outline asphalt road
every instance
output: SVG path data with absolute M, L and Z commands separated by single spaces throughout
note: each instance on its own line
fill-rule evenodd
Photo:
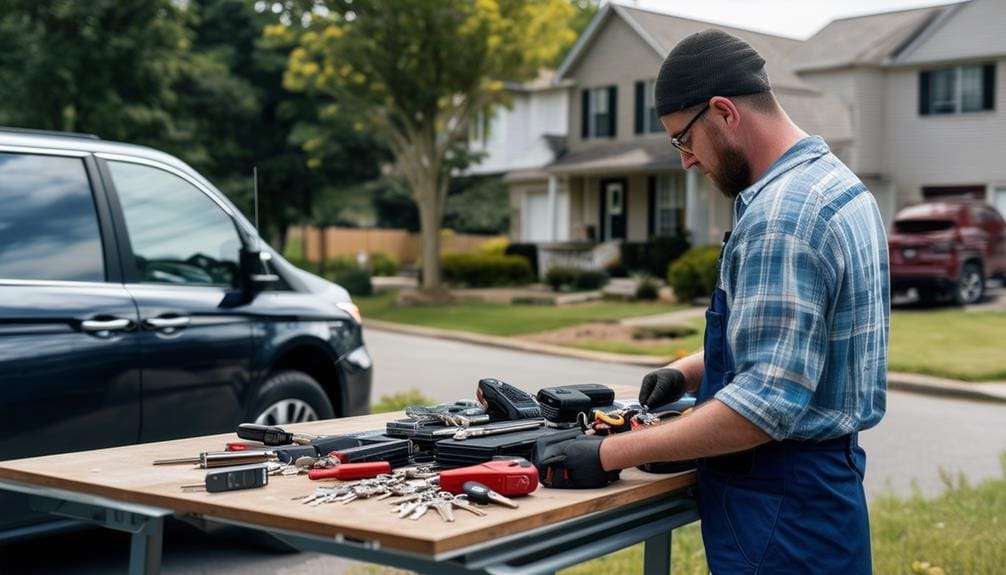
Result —
M 954 476 L 962 471 L 972 482 L 1003 475 L 998 456 L 1006 450 L 1006 406 L 893 392 L 889 394 L 888 414 L 877 428 L 863 433 L 860 440 L 868 452 L 866 487 L 871 499 L 888 490 L 904 495 L 916 488 L 929 497 L 943 491 L 940 468 Z M 543 386 L 588 382 L 635 385 L 648 368 L 582 361 L 369 330 L 366 339 L 376 364 L 374 398 L 414 388 L 441 402 L 473 396 L 478 378 L 495 376 L 532 392 Z M 169 524 L 165 538 L 163 574 L 208 573 L 234 575 L 372 573 L 364 565 L 313 553 L 282 554 L 270 551 L 234 532 L 207 534 L 177 522 Z M 47 537 L 14 545 L 0 546 L 0 574 L 49 573 L 84 575 L 126 572 L 130 539 L 125 535 L 103 530 L 88 531 Z

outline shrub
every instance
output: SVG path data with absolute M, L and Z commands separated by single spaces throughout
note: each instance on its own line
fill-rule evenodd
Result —
M 448 254 L 443 256 L 441 260 L 444 278 L 448 282 L 454 284 L 463 284 L 473 287 L 482 287 L 512 285 L 522 285 L 532 282 L 534 278 L 531 267 L 525 258 L 514 256 L 487 255 L 477 254 Z
M 667 277 L 669 284 L 673 289 L 678 300 L 682 302 L 687 302 L 697 297 L 711 294 L 715 287 L 717 270 L 716 266 L 720 250 L 720 246 L 706 246 L 689 250 L 669 266 Z
M 581 270 L 576 268 L 560 266 L 556 266 L 549 269 L 546 275 L 546 283 L 551 286 L 554 291 L 559 291 L 564 288 L 571 289 L 575 285 L 578 276 Z
M 392 256 L 384 252 L 373 252 L 370 256 L 372 275 L 377 276 L 395 276 L 398 272 L 398 263 Z
M 607 283 L 609 278 L 606 272 L 598 270 L 584 270 L 577 268 L 562 266 L 557 266 L 549 269 L 546 275 L 546 282 L 551 286 L 554 291 L 559 291 L 563 289 L 588 290 L 594 290 L 599 289 Z
M 651 277 L 644 277 L 638 284 L 636 290 L 636 299 L 653 301 L 659 298 L 659 286 Z
M 576 289 L 581 290 L 598 290 L 608 283 L 609 279 L 608 275 L 605 271 L 597 270 L 585 270 L 580 272 L 575 282 Z
M 373 286 L 371 282 L 370 275 L 364 270 L 358 269 L 354 268 L 337 271 L 331 274 L 331 280 L 340 285 L 348 291 L 352 296 L 368 296 L 373 294 Z
M 690 241 L 686 232 L 673 236 L 661 236 L 652 238 L 645 242 L 623 242 L 620 247 L 620 264 L 629 272 L 644 272 L 656 277 L 660 277 L 666 274 L 668 265 L 680 257 L 690 246 Z
M 509 243 L 508 239 L 504 237 L 490 239 L 477 247 L 477 253 L 484 255 L 495 255 L 499 256 L 506 255 L 506 250 Z
M 511 243 L 505 249 L 504 254 L 507 255 L 521 256 L 528 260 L 533 273 L 536 277 L 539 275 L 538 256 L 538 252 L 537 245 L 532 243 Z
M 326 277 L 333 276 L 345 271 L 358 269 L 356 258 L 352 256 L 343 255 L 327 259 L 323 267 L 323 275 Z

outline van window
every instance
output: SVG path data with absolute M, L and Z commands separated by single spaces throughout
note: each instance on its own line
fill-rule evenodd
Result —
M 79 158 L 0 152 L 0 279 L 80 281 L 105 282 L 105 270 L 100 233 L 92 191 L 83 161 Z
M 109 161 L 108 165 L 122 209 L 138 273 L 143 282 L 234 286 L 237 275 L 241 243 L 233 219 L 197 187 L 172 173 L 153 167 L 125 162 Z

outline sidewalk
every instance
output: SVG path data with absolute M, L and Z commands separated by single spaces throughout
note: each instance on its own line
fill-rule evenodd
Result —
M 364 318 L 365 328 L 503 348 L 548 355 L 554 355 L 594 361 L 619 363 L 642 366 L 659 367 L 666 365 L 666 359 L 654 356 L 621 354 L 591 351 L 527 341 L 512 337 L 496 336 L 460 331 L 409 325 Z M 930 376 L 896 372 L 888 372 L 888 389 L 932 395 L 991 402 L 1006 402 L 1006 382 L 982 383 L 970 383 Z M 693 308 L 676 312 L 622 321 L 627 325 L 667 324 L 697 316 Z M 699 308 L 698 315 L 705 311 Z M 653 320 L 644 323 L 640 320 Z

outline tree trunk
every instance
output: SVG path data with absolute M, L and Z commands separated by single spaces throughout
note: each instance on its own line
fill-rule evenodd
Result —
M 442 275 L 440 255 L 441 238 L 440 234 L 443 212 L 436 180 L 436 176 L 431 174 L 415 191 L 420 214 L 422 248 L 421 252 L 422 262 L 422 290 L 431 291 L 441 288 L 442 284 Z

